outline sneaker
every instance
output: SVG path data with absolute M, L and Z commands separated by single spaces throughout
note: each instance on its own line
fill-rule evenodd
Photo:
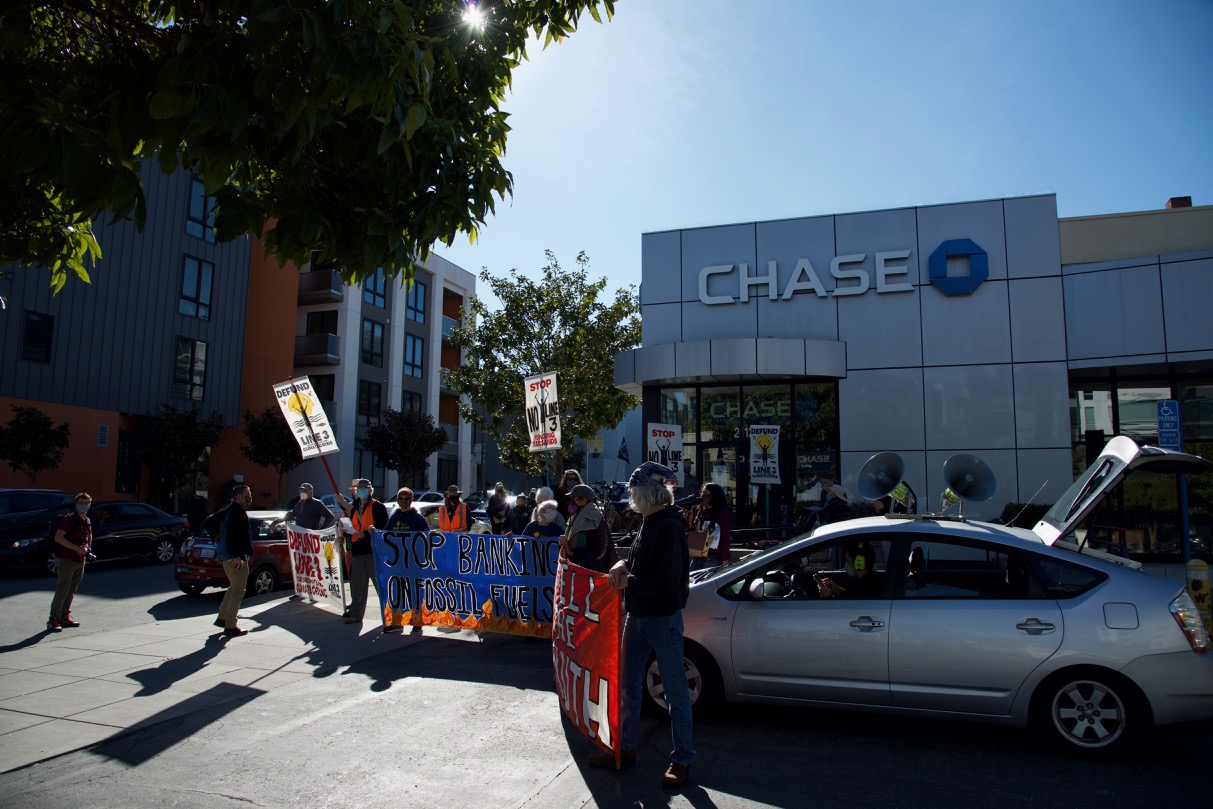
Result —
M 56 618 L 50 618 L 47 623 L 46 630 L 52 632 L 61 632 L 62 630 L 60 619 Z
M 685 765 L 671 762 L 668 768 L 662 777 L 661 784 L 664 788 L 674 788 L 682 786 L 686 781 L 689 775 L 689 765 Z
M 65 628 L 75 628 L 80 626 L 80 623 L 74 620 L 69 612 L 69 615 L 60 619 L 61 626 Z
M 344 624 L 360 624 L 362 621 L 362 619 L 351 615 L 344 618 Z
M 413 626 L 410 631 L 410 634 L 420 634 L 423 632 L 423 628 L 420 626 Z
M 398 633 L 402 632 L 403 627 L 400 625 L 385 625 L 383 629 L 383 633 Z
M 225 628 L 223 634 L 227 637 L 240 637 L 248 634 L 248 630 L 245 630 L 238 627 L 232 627 L 230 628 Z
M 586 760 L 589 765 L 596 767 L 612 767 L 616 765 L 614 753 L 601 752 L 589 755 Z M 626 750 L 621 753 L 620 767 L 635 765 L 637 756 L 636 750 Z

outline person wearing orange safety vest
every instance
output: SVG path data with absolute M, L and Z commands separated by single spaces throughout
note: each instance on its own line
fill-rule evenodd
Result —
M 455 484 L 451 484 L 446 491 L 445 503 L 439 507 L 439 530 L 443 532 L 468 532 L 471 527 L 470 514 L 467 504 L 460 500 L 462 493 Z
M 361 479 L 356 482 L 355 492 L 356 498 L 350 510 L 350 521 L 354 531 L 351 537 L 352 547 L 352 557 L 350 567 L 350 602 L 345 618 L 346 624 L 362 624 L 369 590 L 367 582 L 374 581 L 375 573 L 371 534 L 373 530 L 382 530 L 388 521 L 386 506 L 372 497 L 374 489 L 369 480 Z

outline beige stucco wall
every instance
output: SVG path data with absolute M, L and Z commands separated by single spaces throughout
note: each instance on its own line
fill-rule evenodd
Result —
M 1213 205 L 1188 208 L 1168 209 L 1059 219 L 1059 233 L 1062 265 L 1080 264 L 1213 249 Z

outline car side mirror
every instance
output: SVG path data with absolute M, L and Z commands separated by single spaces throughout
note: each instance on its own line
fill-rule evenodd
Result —
M 764 580 L 760 577 L 751 581 L 748 588 L 750 598 L 754 600 L 762 600 L 765 598 L 764 589 Z

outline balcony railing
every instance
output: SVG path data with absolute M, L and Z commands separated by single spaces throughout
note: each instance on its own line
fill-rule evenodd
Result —
M 298 299 L 299 305 L 343 301 L 345 286 L 340 274 L 336 269 L 321 269 L 299 274 Z
M 340 365 L 340 338 L 333 334 L 314 334 L 295 337 L 294 362 L 296 366 L 327 365 Z

